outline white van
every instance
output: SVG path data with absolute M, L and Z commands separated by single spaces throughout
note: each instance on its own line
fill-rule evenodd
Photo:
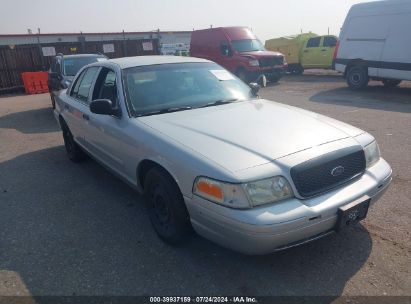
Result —
M 360 4 L 352 6 L 341 29 L 340 38 L 334 56 L 334 69 L 338 71 L 343 72 L 349 86 L 354 89 L 364 88 L 368 83 L 370 79 L 380 80 L 387 86 L 396 86 L 403 80 L 411 80 L 411 0 L 387 0 Z

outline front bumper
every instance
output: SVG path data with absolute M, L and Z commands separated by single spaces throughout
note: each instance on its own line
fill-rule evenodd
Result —
M 269 81 L 273 79 L 278 80 L 284 75 L 286 70 L 286 66 L 275 66 L 277 67 L 265 68 L 260 68 L 256 70 L 248 71 L 247 74 L 247 78 L 248 82 L 256 82 L 256 80 L 258 80 L 261 75 L 265 75 L 266 77 Z
M 337 221 L 337 212 L 340 207 L 364 197 L 371 197 L 371 205 L 375 203 L 387 189 L 391 181 L 391 175 L 392 171 L 388 163 L 381 158 L 380 161 L 366 171 L 361 178 L 343 187 L 310 199 L 302 200 L 295 198 L 265 206 L 244 210 L 226 208 L 198 197 L 189 198 L 185 197 L 185 201 L 190 214 L 192 226 L 198 234 L 225 247 L 247 254 L 255 255 L 266 254 L 305 243 L 317 239 L 334 231 Z

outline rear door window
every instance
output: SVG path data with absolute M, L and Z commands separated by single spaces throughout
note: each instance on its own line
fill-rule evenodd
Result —
M 336 46 L 337 40 L 335 37 L 331 36 L 325 36 L 323 42 L 323 46 L 326 47 L 332 47 Z
M 321 39 L 321 37 L 313 37 L 315 38 L 310 38 L 307 43 L 307 48 L 319 47 Z

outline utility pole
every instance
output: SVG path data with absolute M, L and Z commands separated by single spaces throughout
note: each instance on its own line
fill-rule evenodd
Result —
M 127 44 L 125 34 L 124 28 L 122 32 L 123 36 L 123 48 L 124 56 L 127 57 L 127 52 L 128 54 L 127 49 Z
M 40 32 L 41 34 L 40 28 L 38 28 L 37 37 L 37 41 L 39 53 L 42 67 L 43 72 L 44 71 L 46 70 L 44 58 L 42 51 L 41 43 L 40 42 Z

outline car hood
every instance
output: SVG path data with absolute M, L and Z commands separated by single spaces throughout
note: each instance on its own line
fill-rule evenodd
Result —
M 264 164 L 274 160 L 309 148 L 363 133 L 364 132 L 356 128 L 324 116 L 297 108 L 266 100 L 260 99 L 211 107 L 137 118 L 140 121 L 166 136 L 170 137 L 181 144 L 232 172 Z

